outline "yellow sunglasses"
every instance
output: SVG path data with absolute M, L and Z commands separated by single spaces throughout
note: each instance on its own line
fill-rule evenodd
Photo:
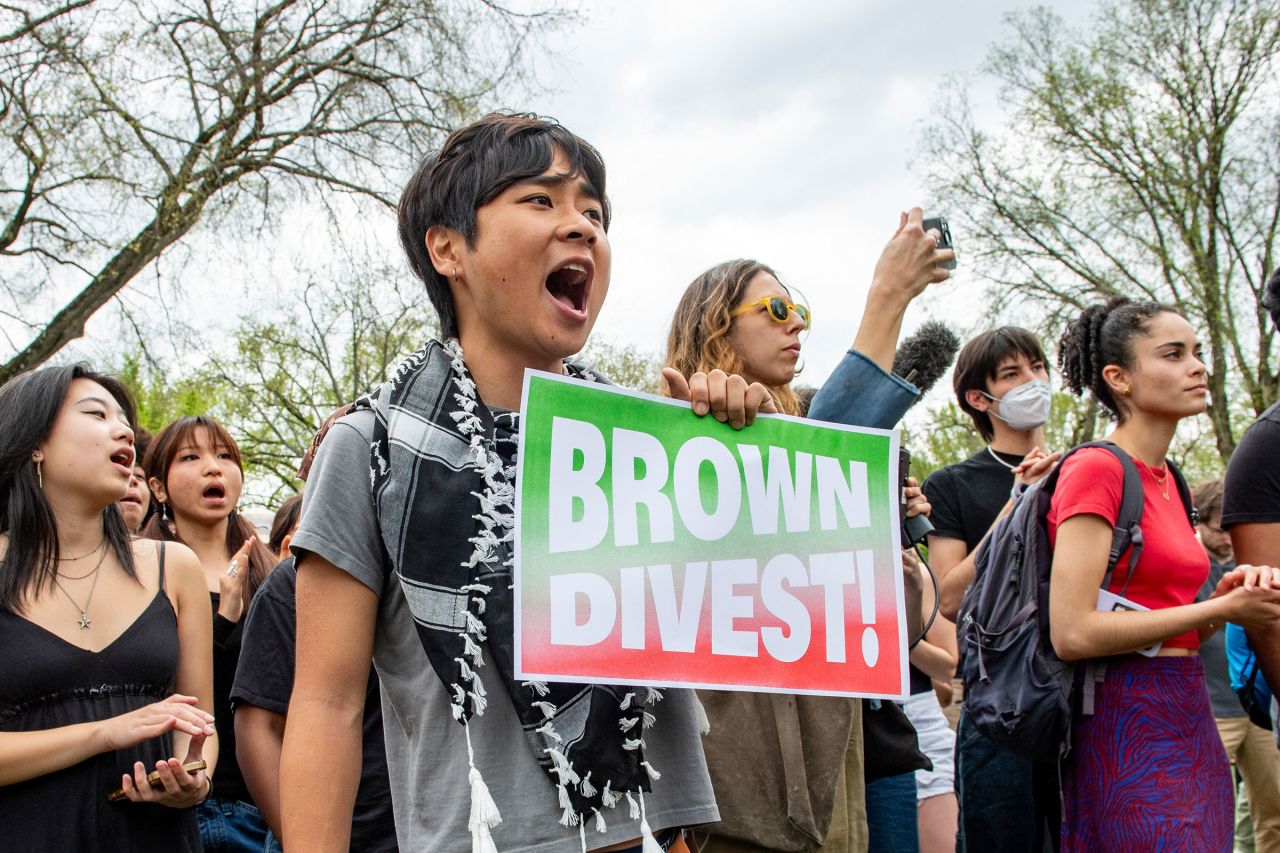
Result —
M 809 309 L 801 304 L 789 302 L 781 297 L 774 296 L 772 297 L 764 297 L 743 306 L 732 312 L 731 316 L 736 317 L 746 313 L 757 307 L 765 307 L 771 319 L 780 323 L 786 322 L 793 311 L 799 316 L 806 330 L 811 327 L 811 315 Z

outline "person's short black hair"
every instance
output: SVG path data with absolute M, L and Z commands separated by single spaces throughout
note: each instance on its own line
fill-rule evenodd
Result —
M 557 150 L 563 154 L 575 176 L 580 174 L 601 201 L 604 229 L 610 226 L 610 209 L 606 195 L 604 160 L 595 148 L 551 119 L 530 114 L 494 112 L 451 134 L 440 149 L 425 156 L 403 190 L 398 209 L 398 231 L 412 271 L 424 282 L 430 299 L 439 316 L 442 336 L 448 338 L 458 335 L 456 314 L 447 277 L 435 270 L 425 244 L 426 231 L 437 224 L 459 231 L 469 246 L 474 246 L 477 234 L 476 211 L 515 183 L 543 174 L 554 160 Z
M 1041 344 L 1032 332 L 1018 327 L 1004 326 L 980 334 L 967 343 L 959 353 L 953 373 L 953 387 L 959 406 L 967 413 L 986 443 L 994 438 L 994 428 L 989 414 L 973 407 L 967 400 L 967 392 L 974 389 L 989 394 L 989 383 L 994 380 L 1001 364 L 1009 359 L 1024 355 L 1031 363 L 1047 363 Z
M 1272 320 L 1278 331 L 1280 331 L 1280 266 L 1272 274 L 1265 285 L 1262 305 L 1269 313 Z

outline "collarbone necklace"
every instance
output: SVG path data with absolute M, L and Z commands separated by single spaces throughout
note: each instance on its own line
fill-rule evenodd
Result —
M 105 558 L 108 549 L 103 548 L 96 565 L 90 573 L 94 576 L 87 598 L 83 607 L 80 606 L 62 584 L 55 572 L 54 582 L 76 609 L 80 612 L 79 626 L 82 630 L 91 628 L 92 621 L 88 616 L 88 610 L 91 605 L 92 600 L 100 574 L 100 570 Z M 80 579 L 89 576 L 84 574 Z
M 1014 471 L 1017 466 L 1009 463 L 1004 460 L 994 451 L 990 445 L 986 445 L 986 449 L 991 458 L 1010 471 Z
M 106 533 L 102 534 L 102 540 L 93 547 L 92 551 L 89 551 L 77 557 L 59 557 L 57 562 L 75 562 L 78 560 L 83 560 L 84 557 L 91 557 L 97 553 L 97 550 L 106 544 Z M 68 575 L 62 575 L 70 580 L 76 580 L 76 578 L 72 578 Z M 88 575 L 81 575 L 81 578 L 88 578 Z
M 68 558 L 59 558 L 59 562 L 73 562 L 91 556 L 100 549 L 106 549 L 107 541 L 105 534 L 100 543 L 91 551 L 78 557 Z M 97 570 L 97 565 L 94 568 L 82 575 L 74 576 L 65 574 L 60 571 L 56 571 L 56 576 L 69 580 L 79 580 L 88 577 Z M 103 561 L 100 559 L 98 565 Z
M 1144 461 L 1136 456 L 1132 456 L 1150 475 L 1155 482 L 1160 491 L 1162 498 L 1166 501 L 1170 501 L 1170 496 L 1168 484 L 1169 474 L 1169 469 L 1165 467 L 1163 476 L 1157 474 L 1155 470 Z

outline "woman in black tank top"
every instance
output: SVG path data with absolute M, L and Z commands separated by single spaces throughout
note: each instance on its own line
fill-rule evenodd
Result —
M 256 853 L 268 845 L 268 829 L 245 782 L 237 760 L 230 693 L 239 659 L 245 612 L 256 591 L 276 561 L 247 521 L 236 510 L 243 486 L 242 456 L 234 439 L 218 421 L 206 416 L 187 416 L 169 424 L 154 437 L 144 460 L 148 481 L 161 509 L 142 530 L 142 537 L 187 545 L 199 560 L 213 622 L 213 706 L 221 749 L 218 789 L 196 810 L 205 853 Z
M 218 750 L 211 713 L 211 621 L 198 562 L 187 548 L 131 541 L 116 502 L 126 491 L 133 464 L 133 403 L 119 382 L 77 366 L 46 368 L 16 377 L 0 389 L 0 839 L 25 851 L 200 850 L 192 807 L 207 796 Z M 183 765 L 203 759 L 210 769 L 187 772 Z M 161 779 L 154 788 L 145 778 L 154 769 Z M 115 788 L 124 790 L 117 802 L 107 798 Z

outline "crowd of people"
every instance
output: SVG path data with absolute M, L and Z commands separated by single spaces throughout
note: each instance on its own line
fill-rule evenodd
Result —
M 984 443 L 981 451 L 904 488 L 907 514 L 930 517 L 927 551 L 937 590 L 912 550 L 903 553 L 911 675 L 906 701 L 515 680 L 511 540 L 521 392 L 527 367 L 602 382 L 570 357 L 582 350 L 609 290 L 611 256 L 604 160 L 591 145 L 547 118 L 495 113 L 457 131 L 413 173 L 398 208 L 401 243 L 440 320 L 441 337 L 406 358 L 383 385 L 331 415 L 302 459 L 303 493 L 282 502 L 265 543 L 238 510 L 245 472 L 235 437 L 211 416 L 183 417 L 151 436 L 138 429 L 129 389 L 86 365 L 41 367 L 0 387 L 0 836 L 29 851 L 121 850 L 293 851 L 838 851 L 1205 851 L 1280 850 L 1280 752 L 1270 733 L 1269 683 L 1280 687 L 1280 408 L 1273 405 L 1244 435 L 1224 477 L 1188 489 L 1167 457 L 1178 424 L 1209 406 L 1207 376 L 1194 326 L 1172 307 L 1117 298 L 1082 310 L 1057 341 L 1059 380 L 1075 394 L 1089 393 L 1116 422 L 1108 437 L 1142 478 L 1141 549 L 1110 555 L 1127 470 L 1112 449 L 1048 447 L 1052 370 L 1040 339 L 1022 328 L 998 327 L 965 343 L 952 373 L 955 397 Z M 891 369 L 906 308 L 930 285 L 947 280 L 953 255 L 915 209 L 903 215 L 878 260 L 849 351 L 811 398 L 794 388 L 803 337 L 815 319 L 766 264 L 728 260 L 697 276 L 674 307 L 662 377 L 663 393 L 739 430 L 771 412 L 860 427 L 895 428 L 921 391 Z M 965 712 L 954 678 L 961 654 L 956 629 L 984 545 L 1024 485 L 1056 476 L 1046 519 L 1053 552 L 1048 598 L 1051 647 L 1062 660 L 1105 661 L 1073 719 L 1069 753 L 1059 762 L 1029 760 L 992 741 Z M 1280 271 L 1268 281 L 1267 307 L 1280 326 Z M 1103 584 L 1125 607 L 1099 609 Z

